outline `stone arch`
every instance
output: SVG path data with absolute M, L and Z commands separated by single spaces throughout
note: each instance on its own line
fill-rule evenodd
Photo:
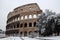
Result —
M 27 27 L 27 23 L 24 23 L 24 27 Z
M 29 26 L 30 27 L 32 27 L 32 23 L 30 21 Z
M 22 36 L 23 32 L 20 32 L 20 36 Z
M 23 27 L 23 23 L 22 24 L 21 22 L 20 27 Z
M 32 33 L 32 31 L 29 31 L 29 35 L 33 34 Z
M 35 14 L 34 13 L 33 18 L 37 18 L 37 15 Z
M 17 23 L 17 28 L 19 28 L 19 23 Z
M 36 22 L 32 23 L 34 24 L 34 27 L 36 27 Z
M 24 35 L 25 36 L 27 36 L 27 32 L 25 30 Z
M 18 20 L 20 20 L 20 17 L 18 17 Z
M 21 20 L 23 20 L 23 16 L 21 16 Z
M 25 19 L 28 19 L 27 15 L 26 14 Z
M 32 17 L 32 15 L 29 15 L 29 19 L 33 18 Z

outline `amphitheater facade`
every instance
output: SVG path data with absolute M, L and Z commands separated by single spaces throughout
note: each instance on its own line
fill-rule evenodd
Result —
M 38 14 L 39 16 L 41 12 L 42 14 L 42 11 L 37 4 L 38 3 L 31 3 L 29 4 L 25 4 L 27 5 L 20 6 L 16 8 L 11 12 L 8 13 L 7 20 L 6 31 L 6 35 L 10 36 L 13 35 L 14 35 L 27 36 L 33 33 L 38 33 L 37 29 L 38 29 L 36 26 L 37 18 Z

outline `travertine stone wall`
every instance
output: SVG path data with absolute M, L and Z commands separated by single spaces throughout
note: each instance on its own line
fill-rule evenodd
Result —
M 9 36 L 11 35 L 15 35 L 19 34 L 21 36 L 27 36 L 31 34 L 32 33 L 38 33 L 37 30 L 36 24 L 37 20 L 37 16 L 41 14 L 39 13 L 42 13 L 42 11 L 36 3 L 30 3 L 32 4 L 28 4 L 15 8 L 11 13 L 10 11 L 7 17 L 7 22 L 6 31 L 6 35 L 10 35 Z

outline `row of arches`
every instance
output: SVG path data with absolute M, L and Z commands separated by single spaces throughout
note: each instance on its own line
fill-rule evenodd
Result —
M 37 34 L 37 36 L 39 32 L 37 30 L 35 31 L 31 31 L 27 32 L 27 31 L 22 32 L 24 31 L 19 32 L 18 30 L 10 30 L 12 31 L 7 31 L 6 34 L 10 35 L 8 36 L 13 36 L 11 35 L 16 36 L 26 36 L 33 35 Z
M 23 16 L 19 17 L 21 16 L 11 19 L 9 20 L 11 21 L 8 20 L 7 24 L 17 21 L 21 20 L 30 19 L 36 18 L 41 14 L 36 14 L 38 15 L 35 14 L 33 15 L 29 15 Z
M 25 24 L 21 23 L 20 26 L 21 27 L 34 27 L 32 26 L 36 27 L 36 22 L 32 22 L 34 23 L 31 22 L 29 23 L 23 23 Z
M 32 31 L 34 32 L 30 31 L 28 32 L 26 31 L 22 32 L 20 32 L 20 36 L 22 36 L 33 35 L 36 33 L 37 35 L 38 31 Z
M 16 24 L 7 25 L 6 29 L 9 30 L 7 29 L 12 29 L 19 28 L 20 27 L 20 23 L 16 23 Z
M 7 29 L 13 29 L 17 28 L 28 27 L 36 27 L 36 22 L 32 22 L 34 23 L 31 22 L 29 23 L 18 23 L 11 25 L 9 25 L 8 24 Z
M 11 19 L 7 21 L 7 24 L 9 24 L 13 22 L 19 21 L 20 19 L 20 17 L 16 17 L 16 18 Z
M 26 19 L 38 18 L 37 17 L 37 15 L 35 14 L 33 15 L 31 15 L 21 16 L 21 20 Z

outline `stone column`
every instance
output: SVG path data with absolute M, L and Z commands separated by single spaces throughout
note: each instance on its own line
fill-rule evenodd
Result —
M 32 27 L 34 27 L 33 21 L 32 23 Z

